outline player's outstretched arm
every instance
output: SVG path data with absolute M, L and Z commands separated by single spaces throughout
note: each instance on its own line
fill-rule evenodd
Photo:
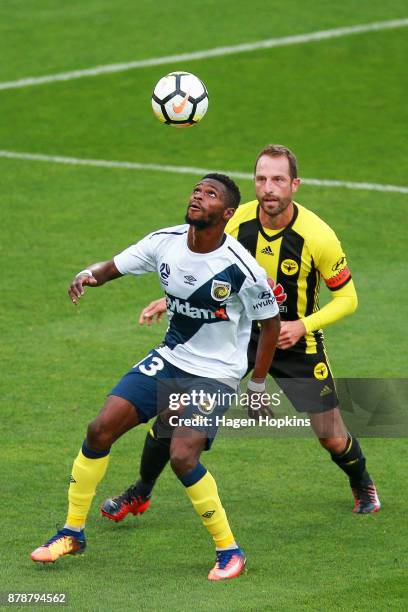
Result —
M 122 276 L 122 275 L 118 270 L 113 260 L 93 264 L 88 268 L 78 273 L 72 281 L 68 289 L 68 294 L 74 306 L 78 303 L 78 299 L 84 295 L 84 286 L 100 286 L 107 282 Z
M 166 300 L 164 297 L 150 302 L 148 306 L 144 307 L 141 312 L 139 318 L 139 324 L 142 325 L 146 323 L 150 326 L 155 321 L 159 323 L 163 315 L 166 311 Z

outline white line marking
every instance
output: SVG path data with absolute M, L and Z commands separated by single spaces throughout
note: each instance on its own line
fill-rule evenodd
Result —
M 248 52 L 276 47 L 305 43 L 363 33 L 404 27 L 408 27 L 408 18 L 400 19 L 338 28 L 278 38 L 268 39 L 251 43 L 246 43 L 230 46 L 218 47 L 212 49 L 135 61 L 98 66 L 97 67 L 37 77 L 29 77 L 17 80 L 0 83 L 0 90 L 13 89 L 59 81 L 63 81 L 125 71 L 140 68 L 181 62 Z
M 111 160 L 89 159 L 85 159 L 60 156 L 55 156 L 0 150 L 0 158 L 17 159 L 22 160 L 47 162 L 70 165 L 88 166 L 108 168 L 120 168 L 134 170 L 156 171 L 179 174 L 205 175 L 216 170 L 203 168 L 141 163 Z M 302 183 L 306 185 L 325 187 L 337 187 L 358 190 L 364 190 L 408 194 L 408 187 L 402 186 L 390 185 L 371 183 L 363 183 L 346 181 L 302 178 Z M 217 171 L 223 173 L 233 178 L 247 180 L 253 180 L 253 175 L 248 173 L 220 170 Z

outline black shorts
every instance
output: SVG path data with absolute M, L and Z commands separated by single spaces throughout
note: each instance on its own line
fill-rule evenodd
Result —
M 307 354 L 298 350 L 289 349 L 283 350 L 277 348 L 269 373 L 283 391 L 298 412 L 318 413 L 330 410 L 338 406 L 339 402 L 334 382 L 326 356 L 323 348 L 318 348 L 316 354 Z M 248 348 L 248 371 L 252 370 L 254 366 L 257 347 L 256 341 L 251 339 Z

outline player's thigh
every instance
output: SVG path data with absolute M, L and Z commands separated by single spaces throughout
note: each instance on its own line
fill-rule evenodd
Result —
M 271 368 L 270 373 L 298 412 L 319 413 L 333 410 L 338 407 L 338 399 L 335 385 L 325 353 L 322 349 L 318 349 L 317 353 L 313 354 L 302 353 L 301 351 L 277 349 Z
M 98 416 L 91 423 L 88 428 L 88 438 L 99 438 L 103 437 L 108 439 L 112 443 L 127 431 L 139 424 L 138 414 L 131 403 L 121 397 L 110 395 L 107 399 Z

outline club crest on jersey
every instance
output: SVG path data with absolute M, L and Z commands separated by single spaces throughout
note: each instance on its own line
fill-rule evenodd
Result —
M 290 276 L 296 274 L 299 268 L 298 264 L 295 260 L 291 259 L 286 259 L 282 261 L 281 266 L 281 271 L 286 275 Z
M 211 297 L 217 301 L 223 301 L 229 297 L 231 293 L 231 284 L 227 282 L 214 279 L 212 282 L 211 293 Z

